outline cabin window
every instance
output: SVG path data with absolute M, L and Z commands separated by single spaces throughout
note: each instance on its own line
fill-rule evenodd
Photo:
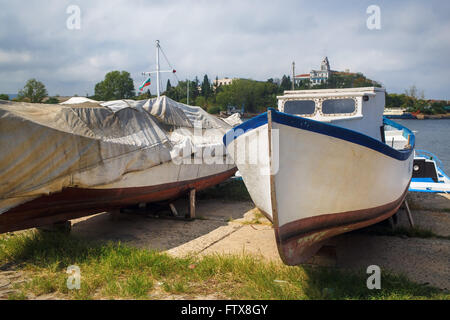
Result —
M 351 99 L 329 99 L 331 100 L 326 100 L 322 102 L 322 113 L 325 114 L 347 114 L 355 112 L 356 108 L 355 100 Z
M 311 100 L 289 100 L 285 102 L 284 107 L 284 111 L 285 113 L 301 115 L 309 115 L 314 114 L 315 110 L 315 102 Z

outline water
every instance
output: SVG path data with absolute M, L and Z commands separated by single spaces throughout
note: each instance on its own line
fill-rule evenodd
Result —
M 441 160 L 443 165 L 442 168 L 447 175 L 450 175 L 450 119 L 422 120 L 412 120 L 394 119 L 394 121 L 414 131 L 415 131 L 416 141 L 415 149 L 420 149 L 431 152 Z

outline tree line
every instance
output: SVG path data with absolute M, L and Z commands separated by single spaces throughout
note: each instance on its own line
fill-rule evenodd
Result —
M 218 113 L 232 107 L 250 113 L 257 113 L 266 111 L 268 107 L 276 107 L 277 95 L 282 95 L 284 91 L 292 89 L 292 78 L 284 74 L 281 80 L 269 79 L 265 81 L 257 81 L 249 79 L 234 79 L 230 85 L 214 86 L 206 73 L 201 82 L 196 76 L 193 80 L 179 81 L 175 86 L 167 79 L 166 90 L 162 94 L 179 102 L 199 106 L 211 113 Z M 144 93 L 136 94 L 133 81 L 129 72 L 125 71 L 111 71 L 105 75 L 105 79 L 96 84 L 94 89 L 95 93 L 88 98 L 100 101 L 106 101 L 122 99 L 131 99 L 140 100 L 154 97 L 148 89 Z M 432 114 L 447 113 L 449 101 L 428 100 L 424 98 L 424 93 L 413 85 L 402 94 L 386 93 L 386 108 L 403 108 L 410 112 L 420 112 L 426 114 Z M 314 85 L 308 80 L 296 81 L 293 87 L 297 90 L 310 89 L 341 88 L 375 86 L 381 87 L 380 83 L 367 78 L 361 73 L 346 74 L 342 73 L 332 73 L 327 82 Z M 50 97 L 43 83 L 34 79 L 29 79 L 14 101 L 55 104 L 59 102 L 58 96 Z M 0 100 L 9 100 L 9 95 L 0 94 Z
M 449 111 L 450 101 L 442 100 L 435 100 L 425 99 L 423 90 L 420 90 L 414 85 L 407 89 L 401 94 L 394 94 L 396 93 L 386 95 L 386 108 L 400 108 L 404 109 L 408 112 L 417 112 L 430 115 L 435 114 L 444 114 Z

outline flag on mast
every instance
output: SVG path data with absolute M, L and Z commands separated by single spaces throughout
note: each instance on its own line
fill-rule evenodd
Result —
M 149 77 L 139 88 L 141 92 L 145 87 L 146 87 L 150 85 L 151 85 L 151 78 Z

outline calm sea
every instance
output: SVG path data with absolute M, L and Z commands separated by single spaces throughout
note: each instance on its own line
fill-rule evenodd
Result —
M 403 125 L 413 131 L 418 131 L 415 133 L 416 139 L 416 149 L 420 149 L 428 151 L 436 155 L 441 160 L 443 164 L 442 168 L 447 175 L 450 175 L 450 119 L 428 120 L 408 120 L 394 119 L 394 121 Z

